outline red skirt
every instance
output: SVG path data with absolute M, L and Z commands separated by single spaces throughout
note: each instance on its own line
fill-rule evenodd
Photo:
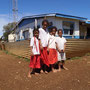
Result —
M 41 51 L 41 59 L 43 63 L 44 64 L 48 66 L 49 67 L 48 57 L 47 48 L 48 47 L 43 47 L 43 51 Z
M 40 63 L 40 55 L 35 55 L 30 57 L 30 62 L 29 67 L 34 68 L 41 68 Z
M 57 52 L 56 49 L 49 49 L 49 55 L 48 56 L 49 64 L 55 64 L 57 62 L 58 58 Z

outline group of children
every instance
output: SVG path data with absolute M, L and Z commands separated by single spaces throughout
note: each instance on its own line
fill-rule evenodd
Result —
M 66 58 L 65 54 L 66 40 L 63 36 L 62 38 L 63 31 L 62 33 L 62 29 L 57 30 L 57 29 L 54 25 L 48 32 L 47 28 L 49 24 L 48 20 L 43 20 L 42 23 L 42 28 L 36 29 L 33 30 L 33 37 L 31 39 L 30 44 L 31 50 L 30 63 L 29 65 L 30 69 L 28 75 L 28 77 L 31 77 L 31 74 L 32 70 L 36 69 L 40 69 L 40 73 L 44 73 L 42 72 L 48 73 L 46 69 L 46 67 L 51 67 L 52 72 L 62 71 L 61 70 L 61 65 L 62 67 L 62 68 L 67 70 L 68 69 L 64 67 L 65 62 Z M 54 66 L 58 61 L 58 70 L 55 69 Z M 58 35 L 58 37 L 55 36 L 57 31 Z M 44 70 L 42 68 L 43 66 Z M 35 74 L 37 74 L 36 72 Z

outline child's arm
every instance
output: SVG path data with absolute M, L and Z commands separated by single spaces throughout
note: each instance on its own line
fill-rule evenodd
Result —
M 41 43 L 41 40 L 39 40 L 40 44 L 40 49 L 43 50 L 43 47 Z
M 33 51 L 34 39 L 35 38 L 31 38 L 30 45 L 31 52 L 30 56 L 33 56 L 34 55 Z
M 57 42 L 56 44 L 56 48 L 58 52 L 62 52 L 61 51 L 59 48 Z
M 33 56 L 34 55 L 32 51 L 33 47 L 31 46 L 30 45 L 31 51 L 30 57 L 31 56 Z
M 63 52 L 65 52 L 66 47 L 66 43 L 65 42 Z
M 47 52 L 49 52 L 49 47 L 47 47 Z
M 49 52 L 49 47 L 50 37 L 48 37 L 48 43 L 47 48 L 47 52 Z
M 49 44 L 47 47 L 47 51 L 49 54 Z

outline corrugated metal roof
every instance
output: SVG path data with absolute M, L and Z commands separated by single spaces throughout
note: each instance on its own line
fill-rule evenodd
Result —
M 26 16 L 21 19 L 34 18 L 38 18 L 43 17 L 52 16 L 61 17 L 74 19 L 81 20 L 87 20 L 87 18 L 75 16 L 62 14 L 58 13 L 50 13 L 46 14 L 43 14 L 30 16 Z
M 87 18 L 75 16 L 62 14 L 56 13 L 56 16 L 59 17 L 67 18 L 80 20 L 84 21 L 88 19 Z

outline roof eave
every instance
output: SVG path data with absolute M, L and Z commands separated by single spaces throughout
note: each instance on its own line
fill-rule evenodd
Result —
M 59 17 L 72 19 L 83 21 L 86 21 L 87 19 L 88 18 L 78 17 L 68 15 L 56 14 L 56 17 Z
M 42 14 L 38 15 L 26 16 L 20 19 L 17 24 L 16 27 L 13 28 L 13 31 L 20 23 L 21 21 L 22 23 L 22 20 L 30 18 L 41 18 L 45 17 L 49 16 L 47 17 L 52 16 L 61 17 L 66 18 L 78 20 L 82 21 L 86 21 L 88 19 L 86 18 L 80 17 L 68 15 L 57 13 L 50 13 L 48 14 Z

